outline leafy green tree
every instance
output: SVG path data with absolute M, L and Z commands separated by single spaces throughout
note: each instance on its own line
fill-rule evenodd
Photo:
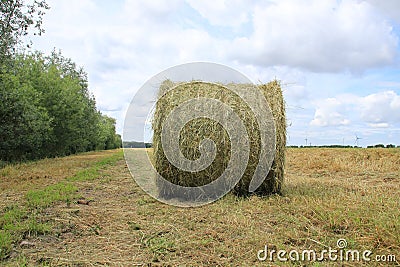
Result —
M 94 149 L 96 145 L 98 117 L 94 98 L 89 93 L 86 75 L 82 69 L 78 69 L 74 63 L 69 59 L 65 58 L 59 53 L 53 52 L 50 56 L 45 57 L 40 53 L 16 57 L 15 70 L 27 80 L 31 81 L 34 89 L 40 92 L 39 104 L 46 109 L 51 119 L 52 135 L 47 145 L 47 154 L 50 156 L 60 156 Z
M 39 106 L 37 100 L 39 95 L 29 83 L 20 80 L 17 76 L 10 74 L 0 74 L 0 104 L 0 159 L 4 161 L 14 161 L 28 159 L 34 159 L 42 157 L 45 149 L 45 143 L 49 140 L 51 132 L 51 120 L 45 109 Z
M 16 51 L 18 46 L 21 42 L 21 37 L 28 35 L 31 28 L 35 29 L 34 34 L 41 35 L 44 31 L 42 28 L 43 16 L 49 7 L 45 1 L 46 0 L 35 0 L 28 4 L 23 0 L 0 0 L 0 64 L 2 68 L 4 64 Z
M 75 65 L 71 60 L 63 57 L 60 52 L 54 52 L 48 57 L 38 52 L 31 54 L 15 55 L 12 61 L 12 67 L 5 72 L 0 72 L 0 95 L 1 99 L 0 112 L 0 160 L 7 161 L 13 161 L 45 157 L 60 156 L 97 149 L 109 149 L 121 147 L 121 138 L 115 132 L 115 119 L 103 115 L 97 110 L 95 100 L 89 91 L 86 73 Z
M 115 147 L 113 148 L 122 148 L 122 136 L 119 134 L 115 134 Z M 151 147 L 151 143 L 150 145 L 149 143 L 150 146 L 147 146 L 147 143 L 146 146 L 147 147 Z
M 98 144 L 96 148 L 101 150 L 104 149 L 112 149 L 119 148 L 123 145 L 122 144 L 121 136 L 116 134 L 115 131 L 115 127 L 116 121 L 115 119 L 99 113 L 100 119 L 99 118 L 98 131 Z
M 97 110 L 94 97 L 89 93 L 87 74 L 82 68 L 78 68 L 72 60 L 62 56 L 61 52 L 53 51 L 51 55 L 45 56 L 39 52 L 28 54 L 18 54 L 18 48 L 21 44 L 22 37 L 27 35 L 33 27 L 34 33 L 41 35 L 44 31 L 41 26 L 44 13 L 49 7 L 44 0 L 33 0 L 28 4 L 23 0 L 0 0 L 0 144 L 0 161 L 14 161 L 64 155 L 97 149 L 108 149 L 121 147 L 121 137 L 115 133 L 115 119 L 103 115 Z

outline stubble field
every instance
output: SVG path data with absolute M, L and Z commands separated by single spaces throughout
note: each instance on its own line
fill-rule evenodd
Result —
M 127 168 L 121 150 L 87 153 L 63 158 L 51 159 L 0 168 L 0 265 L 9 266 L 271 266 L 300 266 L 398 266 L 400 257 L 400 149 L 336 149 L 304 148 L 300 149 L 288 149 L 287 154 L 285 183 L 283 196 L 239 198 L 229 194 L 217 202 L 199 208 L 179 208 L 163 204 L 149 196 L 136 185 Z M 274 261 L 257 259 L 257 252 L 264 249 L 292 251 L 314 250 L 318 253 L 327 248 L 337 249 L 337 239 L 346 239 L 347 245 L 343 250 L 373 251 L 369 261 L 329 261 L 327 254 L 324 261 L 294 261 L 280 262 L 275 252 Z M 387 262 L 379 262 L 377 256 L 381 259 L 386 258 Z

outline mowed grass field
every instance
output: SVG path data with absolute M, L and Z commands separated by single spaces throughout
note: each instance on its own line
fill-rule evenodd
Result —
M 230 194 L 212 204 L 196 208 L 179 208 L 163 204 L 149 196 L 138 187 L 129 172 L 124 160 L 122 150 L 95 152 L 10 166 L 0 169 L 0 266 L 287 266 L 398 266 L 400 258 L 400 149 L 332 149 L 304 148 L 306 149 L 287 149 L 286 176 L 283 196 L 238 198 Z M 281 262 L 275 257 L 274 261 L 259 261 L 256 253 L 267 245 L 271 249 L 286 251 L 312 249 L 318 252 L 328 248 L 337 249 L 336 242 L 343 237 L 347 242 L 347 249 L 372 250 L 371 262 L 324 261 L 320 262 L 298 261 Z M 374 255 L 382 255 L 393 262 L 377 262 Z

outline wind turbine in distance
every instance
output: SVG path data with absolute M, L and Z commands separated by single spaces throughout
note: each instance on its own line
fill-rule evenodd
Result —
M 357 134 L 355 134 L 355 144 L 358 148 L 359 144 L 358 140 L 362 139 L 360 136 L 359 138 Z

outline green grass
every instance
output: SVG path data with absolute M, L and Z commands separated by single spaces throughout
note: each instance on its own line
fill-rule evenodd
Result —
M 82 181 L 89 181 L 93 180 L 97 178 L 98 170 L 97 168 L 93 167 L 91 167 L 91 168 L 80 171 L 78 173 L 71 177 L 67 179 L 67 180 L 71 182 Z
M 0 260 L 4 259 L 8 256 L 11 251 L 13 242 L 14 242 L 12 234 L 10 231 L 0 230 Z
M 40 221 L 39 217 L 34 213 L 29 212 L 23 208 L 15 207 L 10 207 L 5 209 L 4 213 L 0 217 L 0 260 L 4 259 L 8 257 L 12 249 L 13 245 L 23 239 L 28 237 L 46 234 L 51 231 L 51 227 L 48 223 Z
M 151 251 L 157 254 L 166 254 L 166 253 L 175 251 L 176 249 L 174 248 L 175 246 L 174 242 L 170 240 L 163 236 L 159 237 L 155 237 L 149 240 L 148 244 Z
M 67 178 L 67 181 L 73 182 L 80 181 L 91 181 L 97 179 L 99 176 L 99 170 L 109 165 L 115 164 L 118 160 L 120 160 L 123 155 L 123 151 L 119 151 L 121 152 L 116 153 L 109 157 L 107 157 L 97 162 L 92 166 L 83 170 L 79 171 L 78 173 L 71 177 Z
M 95 164 L 96 167 L 105 167 L 105 166 L 114 164 L 118 161 L 124 156 L 123 151 L 124 150 L 121 150 L 116 153 L 97 162 Z
M 3 214 L 0 218 L 0 227 L 4 227 L 5 225 L 14 224 L 20 221 L 26 217 L 27 216 L 27 212 L 24 209 L 13 206 L 12 206 L 4 209 L 4 213 Z
M 32 212 L 28 212 L 19 208 L 13 208 L 11 212 L 7 211 L 0 217 L 0 221 L 2 221 L 0 228 L 0 260 L 6 259 L 10 254 L 14 245 L 18 243 L 22 240 L 33 236 L 42 235 L 46 234 L 51 232 L 51 225 L 47 222 L 43 222 L 38 215 Z
M 77 195 L 78 188 L 71 183 L 62 182 L 52 185 L 48 186 L 43 189 L 39 190 L 30 190 L 26 195 L 27 204 L 29 208 L 34 209 L 40 209 L 45 208 L 56 202 L 60 201 L 70 203 L 79 196 Z

